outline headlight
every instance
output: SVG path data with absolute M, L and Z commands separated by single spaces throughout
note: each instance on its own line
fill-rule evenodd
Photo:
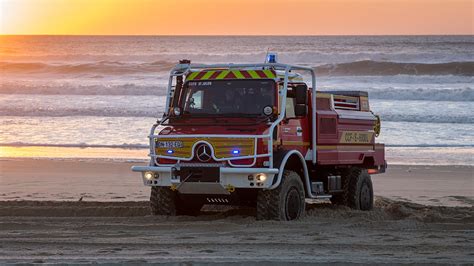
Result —
M 265 181 L 267 177 L 266 174 L 262 173 L 256 175 L 256 180 L 262 182 L 264 182 Z
M 174 115 L 176 116 L 180 116 L 181 112 L 181 108 L 177 107 L 176 107 L 172 110 L 174 111 Z
M 152 172 L 145 172 L 144 175 L 145 179 L 150 180 L 154 178 L 154 173 Z

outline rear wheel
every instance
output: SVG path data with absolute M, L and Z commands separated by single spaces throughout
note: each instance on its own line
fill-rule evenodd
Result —
M 298 174 L 293 171 L 285 170 L 280 184 L 276 189 L 270 190 L 259 190 L 257 197 L 257 220 L 279 220 L 286 221 L 298 219 L 304 215 L 305 209 L 305 193 L 303 184 Z
M 349 186 L 349 194 L 348 201 L 349 207 L 359 210 L 371 210 L 373 207 L 373 199 L 374 201 L 373 192 L 373 188 L 371 178 L 366 169 L 357 169 L 358 174 L 353 176 L 355 177 L 351 180 Z
M 371 178 L 366 169 L 356 168 L 352 168 L 345 172 L 342 176 L 343 193 L 335 195 L 330 199 L 333 204 L 344 205 L 354 209 L 361 210 L 371 210 L 373 207 L 373 188 Z
M 197 215 L 204 204 L 199 200 L 184 200 L 180 198 L 177 192 L 173 191 L 168 187 L 151 187 L 150 203 L 152 215 L 166 215 L 170 216 L 181 215 Z

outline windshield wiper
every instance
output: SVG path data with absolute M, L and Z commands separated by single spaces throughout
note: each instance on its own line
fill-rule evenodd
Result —
M 233 117 L 231 118 L 238 117 L 253 117 L 258 118 L 263 116 L 261 114 L 257 114 L 241 113 L 224 113 L 222 114 L 216 114 L 216 116 L 221 117 Z

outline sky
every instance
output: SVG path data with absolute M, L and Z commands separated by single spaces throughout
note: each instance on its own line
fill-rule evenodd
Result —
M 102 0 L 0 0 L 0 34 L 37 34 L 108 35 L 401 35 L 474 34 L 474 0 Z

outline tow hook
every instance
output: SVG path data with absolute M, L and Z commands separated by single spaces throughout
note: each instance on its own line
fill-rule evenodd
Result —
M 229 184 L 227 185 L 226 186 L 226 190 L 230 193 L 236 192 L 235 191 L 235 187 Z

